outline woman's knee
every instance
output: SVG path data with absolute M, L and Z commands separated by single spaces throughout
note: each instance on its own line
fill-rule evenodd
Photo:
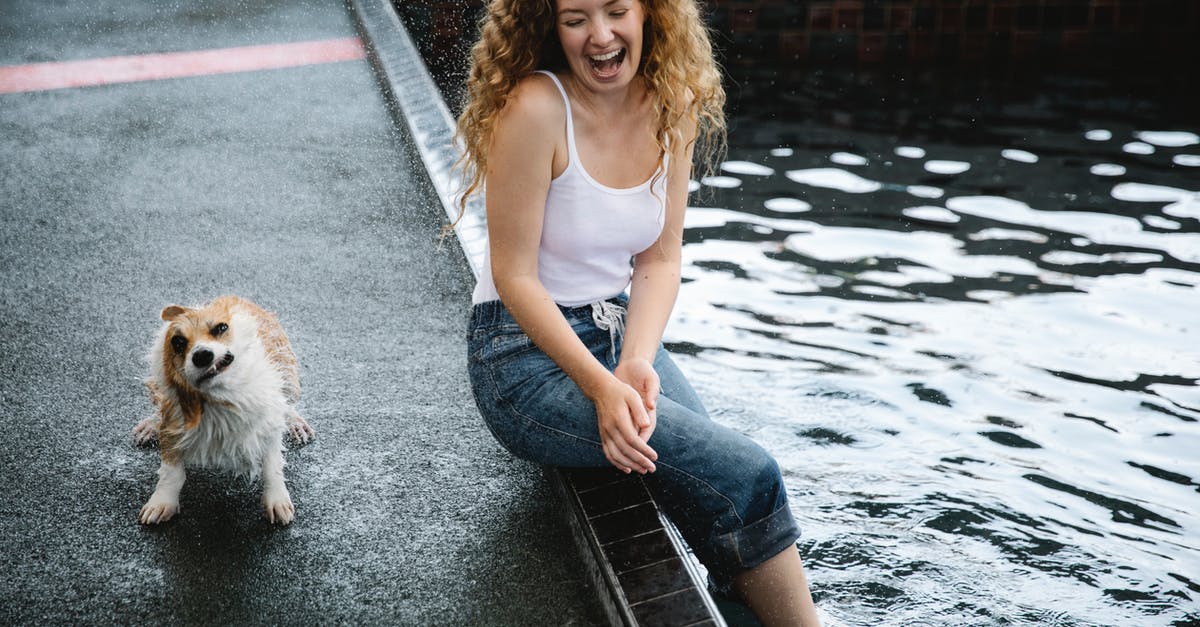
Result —
M 659 467 L 666 465 L 697 482 L 693 489 L 713 491 L 714 508 L 725 504 L 733 509 L 736 518 L 745 521 L 768 515 L 775 510 L 786 496 L 778 463 L 765 449 L 743 434 L 713 422 L 672 402 L 665 402 L 659 406 L 659 427 L 649 444 L 659 453 Z
M 735 505 L 739 519 L 747 524 L 770 515 L 786 502 L 786 493 L 779 465 L 773 456 L 761 446 L 743 434 L 737 433 L 716 445 L 725 448 L 725 454 L 719 456 L 721 466 L 717 471 L 722 475 L 717 485 L 722 486 L 723 492 Z
M 786 504 L 786 492 L 780 468 L 776 459 L 757 443 L 753 443 L 755 451 L 752 456 L 752 460 L 748 464 L 748 476 L 753 471 L 752 485 L 756 488 L 750 492 L 753 504 L 748 505 L 748 509 L 747 518 L 753 520 L 769 515 L 782 506 Z
M 693 519 L 682 525 L 677 525 L 717 580 L 727 582 L 736 573 L 754 566 L 795 542 L 800 533 L 789 509 L 787 494 L 779 464 L 765 449 L 740 433 L 730 455 L 723 457 L 720 465 L 707 470 L 710 474 L 700 494 L 693 497 L 708 502 L 709 520 Z

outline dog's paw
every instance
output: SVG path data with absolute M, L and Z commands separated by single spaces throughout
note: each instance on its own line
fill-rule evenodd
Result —
M 281 492 L 264 493 L 263 498 L 264 514 L 272 524 L 287 525 L 294 520 L 295 514 L 295 508 L 286 489 Z
M 163 523 L 171 519 L 179 510 L 179 503 L 176 501 L 169 501 L 152 498 L 140 509 L 138 519 L 140 524 L 149 525 Z
M 306 444 L 315 437 L 315 431 L 296 411 L 290 411 L 286 421 L 289 433 L 294 441 L 300 444 Z
M 137 446 L 144 446 L 148 445 L 158 438 L 158 434 L 159 418 L 156 416 L 152 416 L 141 421 L 133 428 L 132 435 Z

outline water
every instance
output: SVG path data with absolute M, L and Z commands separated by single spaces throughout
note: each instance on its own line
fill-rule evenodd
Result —
M 778 457 L 789 485 L 792 507 L 805 532 L 801 543 L 818 603 L 829 615 L 853 625 L 1168 625 L 1200 622 L 1200 356 L 1195 339 L 1200 268 L 1200 124 L 1138 95 L 1113 96 L 1094 82 L 1041 83 L 1031 90 L 977 83 L 934 98 L 896 98 L 896 93 L 922 93 L 912 77 L 863 80 L 864 74 L 816 73 L 769 96 L 734 101 L 729 156 L 718 177 L 694 183 L 684 246 L 684 284 L 665 338 L 718 420 L 754 437 Z

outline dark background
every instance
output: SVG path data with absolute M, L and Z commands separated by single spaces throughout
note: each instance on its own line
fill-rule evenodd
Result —
M 1182 0 L 710 0 L 702 6 L 725 77 L 732 132 L 738 123 L 756 119 L 822 118 L 835 125 L 847 110 L 903 133 L 906 124 L 948 108 L 968 108 L 967 115 L 986 124 L 990 112 L 1010 102 L 1048 96 L 1061 109 L 1078 109 L 1079 113 L 1143 119 L 1150 113 L 1165 126 L 1192 125 L 1199 117 L 1195 103 L 1200 93 L 1196 43 L 1200 38 L 1200 3 Z M 467 59 L 485 3 L 481 0 L 407 0 L 395 3 L 453 112 L 460 110 Z

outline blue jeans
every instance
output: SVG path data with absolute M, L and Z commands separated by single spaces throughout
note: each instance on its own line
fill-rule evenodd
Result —
M 660 507 L 674 523 L 719 586 L 727 588 L 734 576 L 795 545 L 800 533 L 788 507 L 785 488 L 776 461 L 751 439 L 710 419 L 693 389 L 661 346 L 653 363 L 661 382 L 656 428 L 648 444 L 658 453 L 657 470 L 642 479 Z M 499 300 L 473 306 L 468 333 L 469 372 L 475 401 L 488 427 L 501 445 L 515 456 L 541 464 L 568 467 L 610 467 L 602 448 L 593 404 L 564 372 L 529 339 Z M 599 361 L 613 371 L 620 353 L 621 334 L 597 327 L 591 306 L 560 309 L 574 331 Z M 624 306 L 625 296 L 610 301 Z

